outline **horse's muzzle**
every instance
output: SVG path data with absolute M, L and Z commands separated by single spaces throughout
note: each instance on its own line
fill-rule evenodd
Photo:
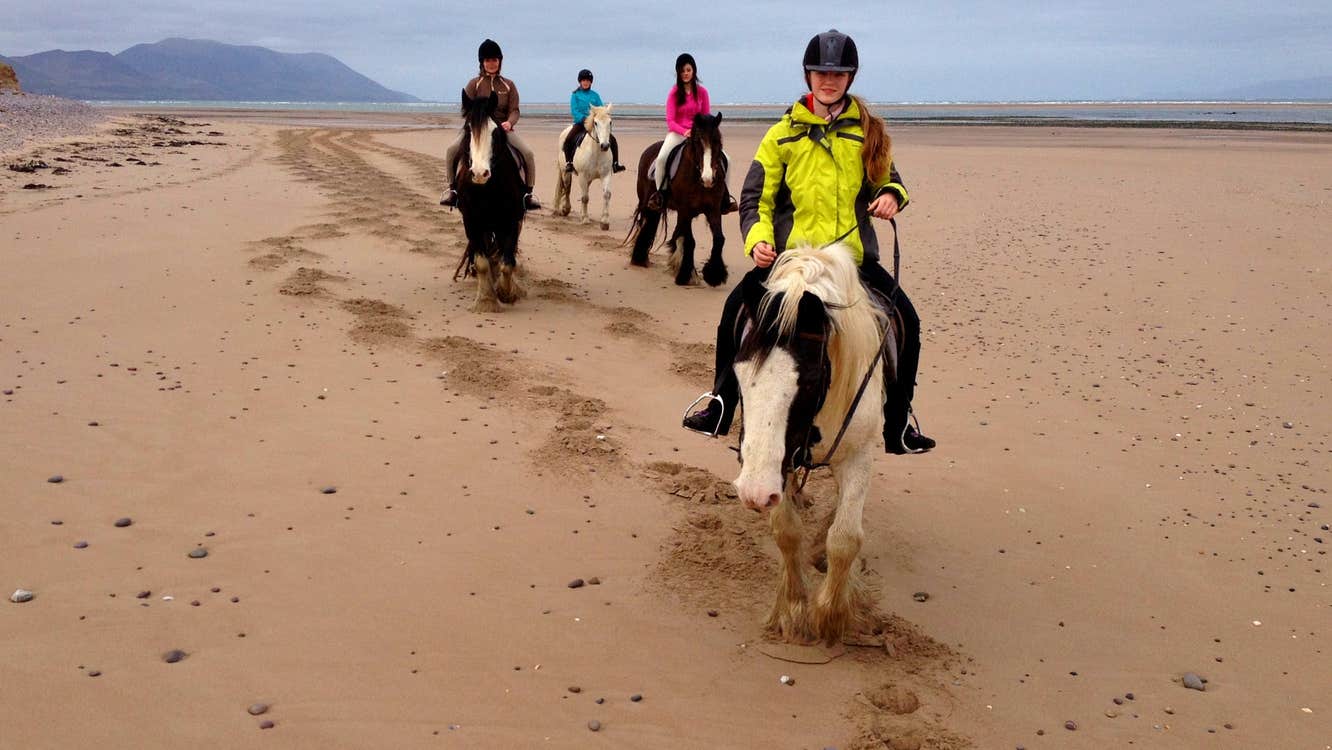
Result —
M 610 144 L 608 143 L 604 143 L 600 144 L 600 146 L 601 151 L 606 151 L 610 150 Z
M 472 183 L 479 185 L 485 184 L 489 180 L 491 173 L 489 169 L 483 170 L 471 170 Z

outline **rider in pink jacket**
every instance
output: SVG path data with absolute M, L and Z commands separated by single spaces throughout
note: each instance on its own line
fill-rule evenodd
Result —
M 666 103 L 666 116 L 668 131 L 655 161 L 655 180 L 657 190 L 648 198 L 647 207 L 654 211 L 663 209 L 665 188 L 667 184 L 667 161 L 672 151 L 689 137 L 695 115 L 711 115 L 708 91 L 700 84 L 697 74 L 697 64 L 690 53 L 682 53 L 677 58 L 675 66 L 677 76 L 676 85 L 671 88 Z M 723 214 L 736 210 L 736 204 L 728 189 Z

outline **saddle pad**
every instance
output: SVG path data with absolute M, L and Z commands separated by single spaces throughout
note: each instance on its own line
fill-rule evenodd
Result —
M 522 153 L 513 145 L 506 142 L 507 147 L 513 156 L 518 167 L 521 180 L 526 184 L 528 182 L 527 175 L 527 166 Z
M 668 179 L 673 179 L 677 173 L 683 149 L 688 141 L 683 141 L 672 149 L 667 159 Z M 647 177 L 654 180 L 656 176 L 656 162 L 654 159 L 648 170 Z

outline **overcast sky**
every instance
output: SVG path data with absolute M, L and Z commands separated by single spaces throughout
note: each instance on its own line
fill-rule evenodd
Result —
M 608 102 L 659 102 L 673 82 L 673 61 L 681 50 L 693 53 L 713 102 L 786 102 L 802 92 L 800 58 L 809 36 L 833 26 L 854 36 L 860 48 L 862 68 L 853 90 L 877 101 L 967 101 L 1108 99 L 1205 94 L 1259 82 L 1332 75 L 1332 1 L 1155 0 L 1014 2 L 827 0 L 660 0 L 656 2 L 601 0 L 383 0 L 208 0 L 9 0 L 0 29 L 0 55 L 23 55 L 50 49 L 120 51 L 136 44 L 180 36 L 263 46 L 286 52 L 324 52 L 386 86 L 429 100 L 452 101 L 476 68 L 475 47 L 487 36 L 499 41 L 505 52 L 504 72 L 517 83 L 526 101 L 564 101 L 576 83 L 576 71 L 585 66 L 597 73 L 595 86 Z

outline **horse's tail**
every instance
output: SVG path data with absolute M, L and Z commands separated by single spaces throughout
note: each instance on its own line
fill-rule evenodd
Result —
M 646 209 L 640 204 L 633 216 L 630 230 L 621 246 L 632 243 L 631 265 L 648 266 L 648 256 L 651 249 L 656 243 L 657 238 L 668 223 L 665 209 L 659 212 Z

